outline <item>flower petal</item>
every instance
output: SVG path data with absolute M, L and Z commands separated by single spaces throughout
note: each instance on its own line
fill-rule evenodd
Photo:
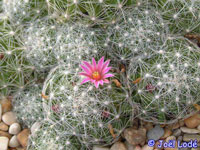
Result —
M 91 64 L 86 61 L 83 61 L 83 62 L 87 67 L 88 68 L 91 70 L 91 73 L 93 69 Z
M 96 70 L 96 65 L 97 67 L 95 59 L 93 58 L 92 57 L 93 69 Z
M 104 75 L 103 79 L 104 77 L 104 79 L 109 77 L 113 77 L 115 75 L 111 74 L 107 74 L 105 75 Z
M 98 61 L 98 65 L 97 69 L 100 71 L 102 69 L 104 62 L 104 56 Z
M 85 72 L 80 72 L 79 75 L 84 75 L 82 76 L 90 77 L 90 74 L 89 74 Z
M 99 86 L 99 81 L 97 81 L 94 83 L 96 88 L 100 87 Z
M 86 78 L 80 83 L 83 84 L 90 81 L 90 78 Z
M 110 60 L 107 60 L 103 65 L 102 69 L 103 69 L 107 68 L 110 62 Z
M 103 84 L 103 80 L 101 80 L 99 81 L 102 86 Z
M 91 71 L 86 67 L 82 65 L 80 65 L 83 70 L 89 74 L 91 74 Z
M 102 74 L 106 74 L 112 67 L 109 67 L 105 68 L 102 72 Z
M 109 83 L 109 80 L 105 79 L 103 80 L 105 83 Z

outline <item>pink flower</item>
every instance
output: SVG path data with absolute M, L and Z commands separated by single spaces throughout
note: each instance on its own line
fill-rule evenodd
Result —
M 80 75 L 82 75 L 86 77 L 81 83 L 82 84 L 90 81 L 90 82 L 94 83 L 95 87 L 98 88 L 100 83 L 102 86 L 104 82 L 107 83 L 109 83 L 109 80 L 105 78 L 112 77 L 115 75 L 108 73 L 109 74 L 105 74 L 112 68 L 108 66 L 110 62 L 110 60 L 107 60 L 104 64 L 104 57 L 102 57 L 98 62 L 98 64 L 96 64 L 96 62 L 94 58 L 92 58 L 92 64 L 88 63 L 89 62 L 83 61 L 83 64 L 85 65 L 80 65 L 81 67 L 85 72 L 81 72 Z
M 52 110 L 57 113 L 60 112 L 60 108 L 58 104 L 56 104 L 52 106 Z

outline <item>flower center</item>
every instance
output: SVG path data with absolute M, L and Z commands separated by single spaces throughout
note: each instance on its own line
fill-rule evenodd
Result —
M 94 71 L 92 75 L 93 79 L 98 80 L 100 79 L 100 75 L 99 72 L 95 71 L 95 73 Z

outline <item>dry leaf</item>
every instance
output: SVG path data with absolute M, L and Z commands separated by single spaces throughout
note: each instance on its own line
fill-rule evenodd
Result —
M 108 127 L 111 134 L 113 138 L 116 138 L 116 133 L 115 135 L 114 130 L 111 124 L 109 124 Z
M 194 107 L 199 111 L 200 111 L 200 105 L 196 104 L 193 104 Z
M 117 87 L 121 87 L 121 83 L 116 79 L 111 80 L 114 82 Z
M 42 93 L 41 94 L 42 98 L 47 99 L 48 99 L 48 96 L 47 96 Z
M 136 84 L 140 82 L 142 78 L 138 78 L 134 81 L 132 82 L 135 84 Z

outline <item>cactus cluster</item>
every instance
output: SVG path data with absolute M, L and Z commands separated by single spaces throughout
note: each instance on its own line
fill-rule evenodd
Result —
M 35 122 L 40 122 L 40 128 L 30 136 L 28 150 L 90 150 L 95 144 L 108 145 L 118 140 L 124 129 L 132 124 L 132 120 L 137 116 L 144 120 L 159 123 L 171 123 L 193 112 L 193 104 L 199 104 L 200 90 L 200 0 L 150 0 L 144 1 L 134 0 L 11 0 L 1 0 L 0 6 L 0 96 L 14 96 L 13 103 L 15 112 L 23 125 L 30 128 Z M 100 61 L 104 58 L 110 61 L 110 68 Z M 95 59 L 100 59 L 98 63 L 94 62 Z M 112 74 L 104 75 L 112 70 Z
M 59 64 L 67 64 L 74 60 L 78 60 L 85 59 L 86 56 L 95 56 L 100 48 L 100 45 L 97 38 L 98 31 L 93 30 L 89 29 L 84 25 L 80 23 L 75 24 L 59 24 L 54 21 L 43 18 L 31 24 L 28 28 L 23 31 L 24 32 L 21 38 L 22 43 L 25 48 L 24 52 L 27 59 L 29 59 L 31 63 L 35 66 L 37 70 L 41 70 L 48 69 L 54 67 Z
M 126 93 L 122 90 L 115 92 L 118 88 L 113 88 L 110 84 L 101 89 L 97 89 L 89 84 L 90 85 L 80 85 L 82 78 L 77 74 L 81 70 L 78 68 L 74 68 L 77 64 L 73 64 L 71 68 L 66 65 L 57 67 L 52 70 L 46 80 L 43 87 L 43 94 L 49 97 L 46 101 L 44 98 L 44 109 L 46 116 L 47 120 L 60 124 L 67 129 L 66 133 L 70 135 L 74 135 L 78 136 L 81 141 L 86 145 L 91 146 L 91 144 L 96 144 L 100 143 L 105 144 L 110 144 L 114 139 L 109 131 L 109 126 L 112 126 L 118 137 L 120 134 L 127 125 L 130 125 L 129 119 L 124 117 L 131 114 L 132 109 L 127 103 L 123 103 L 127 98 Z

